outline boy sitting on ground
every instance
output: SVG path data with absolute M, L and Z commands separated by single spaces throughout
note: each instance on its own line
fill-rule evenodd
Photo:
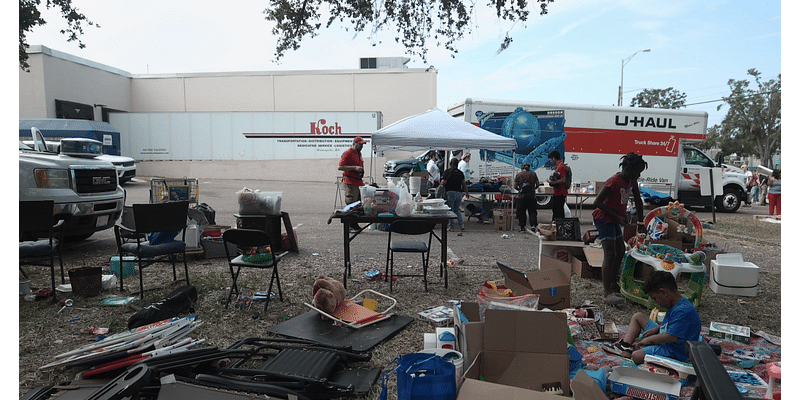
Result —
M 467 204 L 466 207 L 467 210 L 470 211 L 470 215 L 468 216 L 468 220 L 473 216 L 477 217 L 479 221 L 485 224 L 489 224 L 488 217 L 488 211 L 485 211 L 483 208 L 475 206 L 474 204 Z
M 632 316 L 628 329 L 623 339 L 613 344 L 602 346 L 605 351 L 625 357 L 630 357 L 637 365 L 643 363 L 646 354 L 668 357 L 684 362 L 689 362 L 689 356 L 685 348 L 686 341 L 698 340 L 701 329 L 701 321 L 698 313 L 692 304 L 678 292 L 676 281 L 671 273 L 664 271 L 657 271 L 650 275 L 644 284 L 643 291 L 655 301 L 657 305 L 668 310 L 660 326 L 645 314 L 638 312 Z M 641 333 L 642 339 L 636 342 Z

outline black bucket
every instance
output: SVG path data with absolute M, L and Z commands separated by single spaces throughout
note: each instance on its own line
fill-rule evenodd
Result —
M 102 288 L 102 267 L 81 267 L 83 268 L 72 269 L 68 271 L 73 293 L 83 297 L 93 297 L 99 295 Z

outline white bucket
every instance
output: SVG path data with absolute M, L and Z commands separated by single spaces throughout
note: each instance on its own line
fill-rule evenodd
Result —
M 421 177 L 417 176 L 411 176 L 410 178 L 409 176 L 410 194 L 415 195 L 420 192 L 421 181 Z
M 459 352 L 454 350 L 446 349 L 439 349 L 435 348 L 433 349 L 425 349 L 419 352 L 420 353 L 434 354 L 444 358 L 449 361 L 455 365 L 455 377 L 457 385 L 460 383 L 463 373 L 463 366 L 464 362 L 463 355 Z M 458 356 L 456 358 L 444 357 L 451 353 L 453 353 Z

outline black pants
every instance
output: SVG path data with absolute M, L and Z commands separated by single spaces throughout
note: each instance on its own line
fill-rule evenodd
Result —
M 553 218 L 553 222 L 558 218 L 565 218 L 564 206 L 566 201 L 566 196 L 556 196 L 552 196 Z
M 532 227 L 536 229 L 538 215 L 537 212 L 537 204 L 535 194 L 524 194 L 519 199 L 518 206 L 516 212 L 520 227 L 525 227 L 528 218 Z

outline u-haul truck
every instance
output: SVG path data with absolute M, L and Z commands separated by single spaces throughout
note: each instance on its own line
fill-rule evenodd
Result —
M 717 164 L 700 150 L 689 144 L 705 141 L 709 114 L 700 111 L 602 106 L 574 104 L 471 99 L 448 107 L 449 114 L 494 133 L 517 139 L 517 148 L 515 152 L 480 151 L 481 161 L 474 170 L 481 176 L 492 176 L 509 174 L 523 163 L 529 163 L 532 169 L 545 168 L 546 176 L 539 173 L 541 181 L 549 176 L 553 168 L 547 157 L 548 153 L 556 149 L 573 171 L 573 182 L 604 181 L 620 170 L 620 157 L 630 152 L 641 153 L 649 167 L 641 174 L 640 183 L 667 191 L 686 206 L 710 206 L 710 196 L 700 196 L 700 171 L 709 168 L 722 168 L 724 193 L 717 194 L 714 204 L 722 212 L 735 212 L 745 198 L 746 192 L 745 178 L 742 169 Z

